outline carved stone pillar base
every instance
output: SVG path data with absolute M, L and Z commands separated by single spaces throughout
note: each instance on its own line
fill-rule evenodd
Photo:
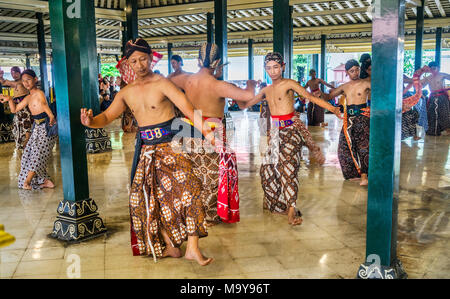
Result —
M 85 129 L 86 141 L 86 152 L 89 154 L 95 154 L 99 153 L 108 152 L 112 150 L 111 143 L 111 141 L 105 129 L 95 129 L 87 128 Z
M 394 268 L 391 267 L 387 267 L 369 263 L 365 263 L 360 265 L 357 276 L 358 279 L 396 279 L 398 278 Z
M 64 200 L 60 202 L 57 210 L 58 214 L 57 219 L 54 223 L 53 231 L 50 236 L 53 238 L 72 243 L 76 243 L 84 241 L 104 235 L 107 231 L 105 226 L 97 211 L 97 206 L 92 198 L 77 202 L 73 202 Z

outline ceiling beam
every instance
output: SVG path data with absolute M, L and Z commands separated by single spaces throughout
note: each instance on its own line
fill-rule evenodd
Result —
M 13 10 L 40 12 L 47 13 L 49 12 L 48 1 L 30 0 L 0 0 L 0 8 L 15 9 Z M 99 8 L 95 8 L 96 18 L 100 18 L 121 21 L 126 21 L 126 15 L 124 10 L 108 9 Z M 90 0 L 88 1 L 94 1 Z

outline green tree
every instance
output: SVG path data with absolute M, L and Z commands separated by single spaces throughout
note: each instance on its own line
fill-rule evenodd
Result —
M 101 65 L 101 73 L 102 77 L 109 76 L 120 76 L 120 72 L 117 70 L 116 65 L 115 63 L 106 63 Z
M 310 56 L 312 55 L 303 54 L 299 54 L 301 55 L 294 55 L 293 66 L 293 78 L 294 80 L 298 80 L 298 74 L 299 76 L 298 67 L 304 67 L 304 75 L 303 79 L 306 80 L 308 75 L 309 67 L 311 58 L 310 60 Z

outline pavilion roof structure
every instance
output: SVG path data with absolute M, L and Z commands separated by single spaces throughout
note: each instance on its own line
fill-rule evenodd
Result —
M 320 53 L 320 35 L 327 34 L 327 52 L 357 52 L 370 51 L 372 42 L 371 37 L 373 8 L 370 0 L 341 0 L 337 1 L 321 0 L 290 0 L 293 7 L 294 41 L 294 53 Z M 206 41 L 207 25 L 207 12 L 214 12 L 214 1 L 208 0 L 138 0 L 139 36 L 145 38 L 155 50 L 165 53 L 168 42 L 173 43 L 173 51 L 185 57 L 195 56 L 199 45 Z M 47 49 L 51 54 L 51 43 L 48 10 L 48 1 L 34 0 L 0 0 L 0 62 L 4 61 L 6 57 L 20 59 L 24 59 L 26 54 L 31 55 L 32 60 L 37 56 L 38 50 L 37 43 L 36 12 L 43 12 Z M 262 55 L 272 49 L 273 35 L 273 0 L 228 0 L 228 32 L 229 56 L 247 56 L 247 47 L 248 39 L 254 39 L 255 55 Z M 97 36 L 97 45 L 99 53 L 117 55 L 121 54 L 123 24 L 126 20 L 125 0 L 86 0 L 94 2 L 96 8 Z M 443 48 L 450 47 L 450 0 L 425 0 L 424 38 L 423 49 L 434 49 L 436 27 L 442 27 Z M 405 19 L 405 49 L 414 49 L 417 10 L 420 0 L 407 0 Z

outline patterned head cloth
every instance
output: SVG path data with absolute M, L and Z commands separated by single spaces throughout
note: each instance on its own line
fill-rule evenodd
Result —
M 265 56 L 264 65 L 265 67 L 267 63 L 271 61 L 274 61 L 278 63 L 282 66 L 284 66 L 284 61 L 283 57 L 280 53 L 276 52 L 270 52 Z
M 219 48 L 216 44 L 208 43 L 204 43 L 206 44 L 202 45 L 199 51 L 199 60 L 202 67 L 215 69 L 217 66 L 219 62 L 220 57 L 219 56 Z
M 356 60 L 352 59 L 348 61 L 347 62 L 345 65 L 346 72 L 347 71 L 348 71 L 353 67 L 355 66 L 359 67 L 360 66 L 358 62 Z
M 139 39 L 128 41 L 125 47 L 125 55 L 124 55 L 127 59 L 136 51 L 138 51 L 149 54 L 149 55 L 152 54 L 152 50 L 148 43 L 143 39 L 141 38 L 137 38 Z

